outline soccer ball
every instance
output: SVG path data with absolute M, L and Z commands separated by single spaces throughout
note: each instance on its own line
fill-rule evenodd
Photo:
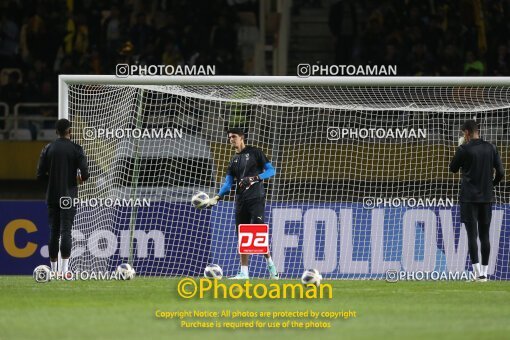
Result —
M 213 264 L 207 266 L 204 271 L 204 277 L 211 279 L 221 279 L 223 276 L 223 272 L 220 266 L 215 264 Z
M 46 265 L 40 265 L 35 268 L 33 272 L 33 276 L 36 282 L 39 283 L 45 283 L 49 281 L 50 281 L 51 277 L 50 272 L 51 272 L 50 268 Z
M 204 208 L 206 203 L 209 199 L 209 197 L 206 193 L 202 192 L 199 192 L 193 196 L 191 201 L 194 207 L 198 209 L 200 209 Z
M 132 266 L 126 263 L 123 263 L 117 267 L 117 272 L 122 280 L 130 280 L 134 278 L 135 276 L 135 271 L 132 267 Z
M 317 269 L 307 269 L 309 270 L 305 270 L 301 278 L 301 280 L 302 284 L 306 286 L 307 285 L 312 284 L 316 286 L 317 287 L 319 286 L 322 279 L 322 276 Z

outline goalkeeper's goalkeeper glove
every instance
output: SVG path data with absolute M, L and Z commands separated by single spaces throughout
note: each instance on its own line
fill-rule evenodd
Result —
M 219 195 L 217 195 L 212 198 L 209 198 L 209 199 L 206 203 L 205 207 L 208 208 L 212 207 L 212 206 L 216 205 L 221 198 Z
M 258 176 L 246 177 L 242 178 L 239 182 L 238 185 L 240 189 L 247 189 L 253 185 L 261 180 L 259 176 L 257 175 Z
M 458 145 L 460 146 L 462 145 L 466 143 L 464 142 L 466 142 L 464 137 L 462 137 L 464 136 L 460 137 L 458 141 Z

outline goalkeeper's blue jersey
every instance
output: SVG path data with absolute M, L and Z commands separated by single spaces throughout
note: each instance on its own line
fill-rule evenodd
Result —
M 245 177 L 250 177 L 260 175 L 264 170 L 264 165 L 269 162 L 269 161 L 263 151 L 258 148 L 250 146 L 246 146 L 240 153 L 236 153 L 232 159 L 227 170 L 227 175 L 231 175 L 234 179 L 234 183 L 236 184 L 236 200 L 247 200 L 265 197 L 264 185 L 263 185 L 262 181 L 255 183 L 247 189 L 240 189 L 238 184 L 241 179 Z

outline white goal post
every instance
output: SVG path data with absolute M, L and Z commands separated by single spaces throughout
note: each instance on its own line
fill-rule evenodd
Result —
M 395 275 L 432 278 L 464 279 L 470 267 L 465 230 L 460 221 L 458 202 L 460 175 L 450 173 L 448 166 L 456 148 L 462 122 L 472 118 L 481 123 L 481 137 L 497 145 L 506 170 L 510 164 L 510 77 L 309 77 L 221 76 L 201 77 L 60 75 L 59 80 L 59 117 L 71 119 L 73 140 L 82 145 L 89 160 L 91 178 L 79 190 L 80 203 L 73 228 L 72 270 L 113 270 L 120 263 L 129 262 L 141 276 L 201 276 L 206 264 L 219 264 L 226 275 L 233 275 L 239 268 L 234 221 L 234 190 L 213 209 L 195 210 L 190 203 L 191 196 L 200 190 L 215 195 L 224 180 L 227 165 L 234 153 L 224 134 L 227 127 L 242 127 L 247 130 L 248 144 L 261 148 L 276 168 L 276 176 L 266 181 L 266 221 L 270 226 L 270 246 L 274 261 L 283 278 L 298 278 L 305 269 L 317 268 L 326 279 L 393 279 Z M 510 279 L 510 190 L 505 178 L 497 188 L 491 227 L 491 251 L 488 274 L 491 279 Z M 263 256 L 251 256 L 250 276 L 268 277 Z

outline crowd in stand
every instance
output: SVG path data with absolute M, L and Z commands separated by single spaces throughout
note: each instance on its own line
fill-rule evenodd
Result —
M 0 100 L 12 104 L 18 102 L 57 102 L 57 74 L 115 74 L 115 65 L 119 62 L 174 65 L 215 64 L 217 74 L 242 74 L 241 63 L 237 52 L 236 13 L 232 4 L 224 0 L 193 1 L 151 0 L 105 1 L 83 0 L 79 1 L 49 0 L 34 0 L 30 1 L 8 0 L 0 3 L 0 69 L 4 69 L 3 83 L 0 89 Z
M 398 65 L 398 75 L 459 76 L 501 76 L 510 74 L 510 0 L 434 0 L 422 1 L 400 0 L 340 0 L 331 6 L 329 22 L 331 32 L 335 40 L 336 51 L 336 64 L 353 64 Z
M 57 102 L 57 74 L 114 74 L 117 62 L 176 65 L 215 64 L 217 74 L 239 75 L 244 73 L 237 38 L 238 17 L 236 5 L 247 5 L 256 13 L 258 6 L 257 1 L 223 0 L 192 1 L 178 0 L 109 0 L 103 1 L 85 0 L 79 1 L 65 0 L 3 0 L 0 5 L 0 69 L 6 71 L 1 74 L 0 101 L 12 105 L 18 102 Z M 335 63 L 340 64 L 397 64 L 399 75 L 437 75 L 446 76 L 479 75 L 493 76 L 508 75 L 510 71 L 510 22 L 509 18 L 510 0 L 434 0 L 422 1 L 400 0 L 342 0 L 331 3 L 329 23 L 336 50 Z M 327 1 L 295 0 L 294 11 L 299 11 L 300 6 L 324 5 Z

